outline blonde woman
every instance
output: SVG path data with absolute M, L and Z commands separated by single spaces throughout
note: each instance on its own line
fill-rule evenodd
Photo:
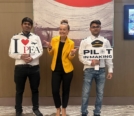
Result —
M 78 49 L 74 49 L 74 42 L 70 39 L 69 39 L 67 35 L 68 35 L 70 28 L 70 27 L 67 20 L 62 20 L 59 29 L 59 36 L 52 38 L 51 43 L 45 41 L 45 42 L 47 45 L 48 49 L 48 53 L 53 56 L 52 61 L 51 67 L 52 73 L 52 92 L 55 105 L 55 106 L 57 109 L 57 111 L 56 116 L 60 116 L 61 108 L 62 105 L 62 116 L 66 116 L 66 108 L 68 104 L 70 90 L 70 86 L 73 75 L 73 71 L 74 69 L 71 61 L 74 57 L 77 50 Z M 62 82 L 62 99 L 61 101 L 60 92 L 60 86 Z

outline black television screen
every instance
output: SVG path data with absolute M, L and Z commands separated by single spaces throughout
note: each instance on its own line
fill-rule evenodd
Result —
M 124 8 L 124 39 L 127 39 L 134 40 L 134 5 L 125 5 Z

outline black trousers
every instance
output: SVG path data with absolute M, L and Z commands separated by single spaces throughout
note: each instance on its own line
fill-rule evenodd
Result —
M 55 105 L 56 108 L 60 108 L 60 107 L 62 103 L 62 108 L 66 108 L 68 104 L 70 90 L 70 86 L 73 75 L 73 71 L 68 73 L 66 73 L 63 71 L 53 71 L 52 74 L 52 92 Z M 61 101 L 60 94 L 60 86 L 62 82 L 62 99 Z
M 32 66 L 22 65 L 17 65 L 19 66 L 15 66 L 14 79 L 16 86 L 16 96 L 15 100 L 16 102 L 15 106 L 16 112 L 20 112 L 24 111 L 22 109 L 22 105 L 23 93 L 25 88 L 25 84 L 28 76 L 29 80 L 30 86 L 32 93 L 32 98 L 33 110 L 37 110 L 39 107 L 39 93 L 38 89 L 40 81 L 39 65 L 34 66 L 30 67 Z

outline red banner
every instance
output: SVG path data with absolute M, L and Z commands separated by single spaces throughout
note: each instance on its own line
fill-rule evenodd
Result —
M 88 7 L 101 5 L 112 1 L 113 0 L 54 0 L 56 1 L 66 5 L 77 7 Z

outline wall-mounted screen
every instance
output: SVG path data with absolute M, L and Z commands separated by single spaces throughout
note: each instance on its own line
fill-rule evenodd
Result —
M 134 5 L 125 5 L 124 8 L 124 39 L 134 39 Z

